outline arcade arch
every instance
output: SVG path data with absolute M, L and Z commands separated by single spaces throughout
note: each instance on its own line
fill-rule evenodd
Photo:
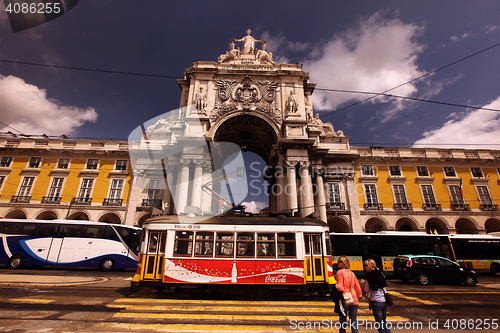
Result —
M 455 226 L 457 235 L 458 234 L 478 234 L 479 232 L 477 225 L 470 219 L 466 218 L 459 218 L 456 222 Z
M 28 218 L 27 217 L 26 214 L 23 210 L 13 210 L 9 212 L 5 215 L 5 218 L 24 219 Z
M 86 213 L 82 212 L 75 212 L 71 214 L 68 217 L 69 220 L 83 220 L 90 221 L 90 219 L 88 215 Z
M 426 225 L 426 232 L 429 234 L 435 234 L 433 233 L 442 234 L 447 234 L 451 233 L 446 222 L 439 218 L 431 218 L 427 220 Z
M 336 217 L 331 217 L 328 221 L 329 228 L 331 232 L 342 233 L 348 233 L 352 232 L 348 222 L 343 218 L 339 216 L 334 216 Z
M 98 222 L 102 222 L 114 224 L 121 224 L 121 219 L 117 214 L 113 213 L 109 213 L 102 215 L 98 220 Z
M 396 230 L 399 231 L 418 231 L 418 229 L 419 229 L 417 224 L 415 221 L 408 217 L 403 217 L 405 218 L 400 218 L 396 223 Z
M 377 217 L 373 217 L 369 219 L 368 219 L 365 225 L 365 232 L 369 233 L 373 233 L 381 231 L 386 231 L 389 229 L 387 223 L 381 218 Z
M 491 218 L 487 220 L 486 219 L 485 225 L 486 233 L 496 232 L 500 232 L 500 220 L 495 218 Z
M 36 219 L 47 220 L 53 220 L 58 218 L 56 213 L 52 211 L 44 211 L 40 213 L 36 216 Z

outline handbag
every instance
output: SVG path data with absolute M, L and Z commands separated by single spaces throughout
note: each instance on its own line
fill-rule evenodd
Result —
M 353 283 L 353 279 L 351 274 L 349 292 L 343 293 L 343 305 L 347 307 L 354 304 L 354 300 L 353 296 L 350 291 L 352 289 Z
M 384 295 L 386 302 L 388 305 L 389 306 L 393 306 L 394 302 L 392 296 L 384 291 Z

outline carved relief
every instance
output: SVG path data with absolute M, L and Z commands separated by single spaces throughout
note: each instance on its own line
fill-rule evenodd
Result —
M 264 113 L 279 123 L 283 118 L 275 106 L 278 83 L 267 80 L 263 81 L 254 82 L 250 76 L 246 75 L 240 82 L 233 80 L 215 80 L 217 92 L 216 97 L 215 106 L 211 113 L 210 118 L 212 123 L 228 112 L 238 110 L 254 110 Z

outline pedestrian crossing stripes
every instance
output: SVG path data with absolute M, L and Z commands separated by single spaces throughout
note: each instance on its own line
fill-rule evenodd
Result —
M 126 321 L 126 323 L 119 324 L 113 323 L 104 323 L 95 328 L 101 330 L 124 329 L 132 331 L 138 331 L 150 329 L 165 332 L 276 332 L 299 331 L 292 328 L 292 323 L 310 323 L 311 327 L 318 326 L 312 331 L 325 332 L 331 332 L 339 316 L 334 311 L 334 304 L 330 301 L 247 301 L 225 300 L 186 300 L 172 299 L 122 298 L 106 306 L 123 310 L 112 315 L 118 321 Z M 373 321 L 373 316 L 366 303 L 362 303 L 358 312 L 358 320 Z M 387 321 L 407 321 L 407 319 L 399 316 L 388 316 Z M 156 324 L 144 324 L 145 321 L 154 321 Z

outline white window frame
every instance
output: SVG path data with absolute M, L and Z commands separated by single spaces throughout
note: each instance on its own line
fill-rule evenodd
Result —
M 57 165 L 57 168 L 60 169 L 69 169 L 70 163 L 71 163 L 71 159 L 69 158 L 59 158 Z M 67 160 L 67 163 L 64 163 L 62 162 L 66 162 Z
M 361 165 L 361 175 L 364 176 L 375 176 L 375 173 L 373 165 Z M 365 171 L 368 171 L 369 169 L 370 173 L 365 173 Z
M 108 198 L 111 199 L 122 199 L 122 197 L 124 186 L 125 180 L 123 179 L 118 178 L 116 179 L 112 179 L 110 185 L 109 193 Z
M 31 176 L 25 176 L 22 181 L 21 183 L 17 194 L 19 197 L 30 196 L 35 182 L 35 177 Z
M 392 177 L 403 177 L 402 170 L 401 166 L 397 165 L 392 165 L 388 167 L 389 169 L 389 175 Z M 396 172 L 400 174 L 393 174 L 393 171 L 398 171 Z
M 422 184 L 421 187 L 421 191 L 424 205 L 435 205 L 438 203 L 437 202 L 434 190 L 432 185 L 426 184 Z M 423 189 L 425 188 L 429 188 L 430 189 L 430 193 L 429 193 Z M 431 199 L 432 197 L 432 201 L 427 199 Z
M 66 180 L 62 177 L 54 177 L 52 180 L 51 185 L 49 189 L 48 194 L 47 196 L 51 198 L 60 197 L 62 192 L 63 184 L 64 186 L 64 180 Z
M 340 203 L 342 202 L 341 191 L 340 182 L 329 182 L 327 183 L 328 201 L 330 203 Z

